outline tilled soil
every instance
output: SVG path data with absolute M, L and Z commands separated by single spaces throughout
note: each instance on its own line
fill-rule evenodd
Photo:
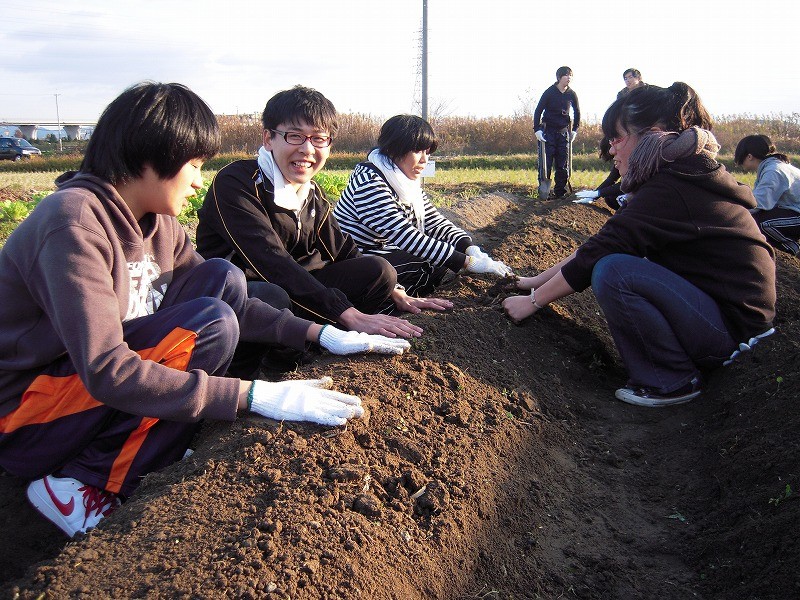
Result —
M 23 481 L 0 478 L 0 568 L 2 597 L 219 598 L 515 599 L 520 598 L 791 598 L 800 596 L 800 501 L 800 413 L 794 405 L 798 394 L 799 261 L 784 254 L 778 256 L 778 332 L 738 363 L 712 374 L 705 394 L 692 403 L 667 409 L 638 408 L 615 401 L 612 393 L 626 378 L 591 290 L 559 301 L 518 327 L 500 312 L 503 284 L 482 276 L 459 276 L 440 291 L 456 304 L 452 312 L 411 317 L 426 330 L 406 356 L 341 358 L 322 355 L 286 376 L 298 379 L 330 374 L 340 390 L 360 395 L 369 411 L 364 419 L 333 429 L 246 416 L 234 423 L 207 423 L 196 440 L 194 455 L 145 479 L 135 495 L 95 530 L 70 542 L 26 504 Z M 491 191 L 467 201 L 453 188 L 442 191 L 454 200 L 448 212 L 498 257 L 523 274 L 532 274 L 563 258 L 603 224 L 610 214 L 602 206 L 531 200 L 526 189 Z

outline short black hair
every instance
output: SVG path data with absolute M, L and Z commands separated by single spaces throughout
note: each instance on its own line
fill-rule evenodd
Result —
M 627 75 L 629 74 L 634 77 L 641 80 L 642 76 L 641 77 L 641 73 L 638 69 L 632 68 L 627 68 L 623 73 L 623 78 Z
M 298 126 L 305 122 L 320 130 L 327 131 L 331 137 L 335 137 L 338 131 L 338 115 L 333 103 L 317 90 L 299 85 L 295 85 L 292 89 L 282 91 L 276 94 L 268 101 L 262 114 L 262 122 L 264 130 L 274 130 L 282 124 L 290 123 Z
M 382 125 L 378 140 L 378 146 L 380 153 L 389 158 L 395 163 L 408 153 L 426 150 L 433 154 L 438 146 L 438 142 L 434 131 L 429 123 L 420 117 L 407 114 L 402 114 L 391 117 Z
M 556 77 L 557 81 L 561 79 L 561 77 L 565 76 L 566 75 L 572 75 L 573 73 L 571 68 L 567 66 L 563 66 L 559 68 L 558 68 L 556 72 Z
M 140 176 L 145 166 L 150 166 L 161 179 L 168 179 L 175 176 L 187 162 L 193 159 L 209 159 L 219 151 L 220 135 L 217 120 L 210 108 L 200 97 L 184 85 L 173 83 L 163 83 L 144 81 L 129 87 L 107 106 L 103 112 L 90 138 L 80 169 L 116 185 Z

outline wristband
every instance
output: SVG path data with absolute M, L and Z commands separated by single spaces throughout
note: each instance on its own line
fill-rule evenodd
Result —
M 254 392 L 255 382 L 252 382 L 250 387 L 248 391 L 247 400 L 247 407 L 248 411 L 251 411 L 254 397 Z
M 542 309 L 543 307 L 536 302 L 535 295 L 535 288 L 531 289 L 530 297 L 531 303 L 538 309 Z

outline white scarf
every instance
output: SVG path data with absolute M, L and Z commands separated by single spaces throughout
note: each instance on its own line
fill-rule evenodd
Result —
M 277 206 L 298 213 L 301 209 L 307 199 L 312 186 L 311 182 L 304 183 L 296 191 L 292 186 L 288 185 L 282 173 L 274 160 L 272 153 L 263 146 L 258 149 L 258 157 L 257 162 L 264 176 L 268 178 L 273 185 L 274 191 L 274 201 Z
M 411 207 L 413 215 L 416 221 L 416 225 L 419 230 L 425 232 L 425 210 L 421 183 L 419 179 L 410 179 L 387 157 L 380 153 L 378 149 L 373 149 L 368 156 L 368 160 L 378 168 L 387 180 L 390 186 L 398 196 L 400 204 L 407 207 Z

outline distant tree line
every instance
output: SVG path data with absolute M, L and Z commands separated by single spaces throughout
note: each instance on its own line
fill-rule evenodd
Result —
M 438 153 L 444 155 L 506 155 L 530 153 L 534 150 L 532 115 L 523 114 L 509 117 L 490 117 L 484 118 L 449 116 L 432 118 L 431 122 L 440 140 Z M 768 135 L 783 153 L 800 154 L 800 113 L 763 116 L 749 115 L 734 115 L 715 117 L 714 133 L 722 147 L 722 154 L 732 154 L 737 143 L 744 136 L 757 133 Z M 374 146 L 383 120 L 371 115 L 357 113 L 340 115 L 340 131 L 334 142 L 334 152 L 364 154 Z M 252 154 L 256 152 L 261 143 L 262 128 L 259 115 L 219 116 L 222 135 L 222 152 Z M 575 154 L 595 154 L 602 135 L 599 123 L 586 123 L 581 126 L 573 148 Z

